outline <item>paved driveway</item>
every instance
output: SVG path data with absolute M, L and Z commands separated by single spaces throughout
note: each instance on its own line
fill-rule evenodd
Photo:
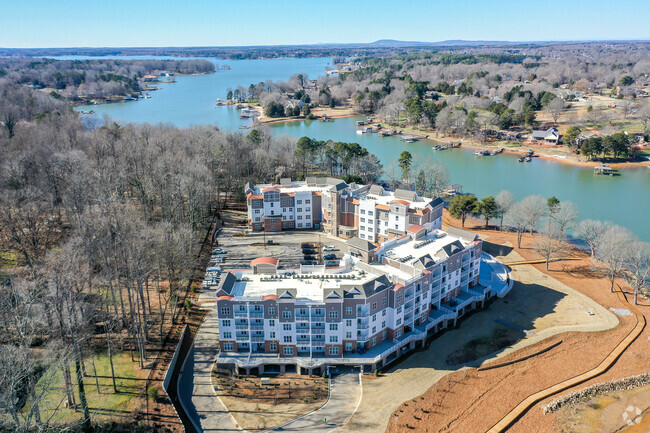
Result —
M 334 429 L 345 423 L 352 415 L 355 411 L 361 399 L 362 390 L 360 377 L 358 373 L 344 373 L 333 377 L 331 384 L 329 401 L 320 409 L 301 417 L 299 417 L 273 429 L 269 430 L 271 432 L 292 432 L 299 433 L 311 432 L 324 433 Z

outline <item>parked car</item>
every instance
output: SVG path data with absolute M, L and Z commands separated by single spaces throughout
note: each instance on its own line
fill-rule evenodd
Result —
M 316 254 L 316 250 L 311 248 L 303 248 L 302 251 L 303 254 Z
M 325 261 L 326 260 L 335 260 L 337 258 L 336 255 L 337 254 L 328 254 L 323 257 Z
M 304 260 L 300 262 L 302 266 L 303 265 L 316 265 L 317 263 L 316 261 L 310 260 Z
M 323 248 L 323 251 L 326 252 L 336 251 L 337 250 L 336 247 L 329 245 L 331 246 L 327 246 Z
M 228 253 L 224 250 L 220 248 L 217 248 L 212 251 L 212 254 L 226 254 Z
M 303 242 L 302 244 L 301 242 L 301 248 L 312 248 L 313 246 L 313 244 L 307 242 Z
M 313 261 L 317 259 L 316 256 L 312 255 L 304 255 L 304 260 L 309 260 Z
M 337 261 L 328 261 L 325 263 L 326 267 L 334 267 L 339 266 L 339 262 Z

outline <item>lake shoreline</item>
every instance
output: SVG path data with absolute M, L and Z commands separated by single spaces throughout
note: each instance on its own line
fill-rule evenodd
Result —
M 462 147 L 474 149 L 495 149 L 504 148 L 503 153 L 505 153 L 522 156 L 524 152 L 531 150 L 535 152 L 534 156 L 545 160 L 579 167 L 592 168 L 601 164 L 601 161 L 584 161 L 576 159 L 576 155 L 563 152 L 566 155 L 561 155 L 549 153 L 547 148 L 542 148 L 537 146 L 523 145 L 516 149 L 505 147 L 498 144 L 486 144 L 467 138 L 459 138 L 443 136 L 434 136 L 435 131 L 430 131 L 430 133 L 422 132 L 407 131 L 404 135 L 409 135 L 439 143 L 449 144 L 454 143 L 461 143 Z M 266 125 L 311 120 L 304 117 L 292 118 L 269 118 L 263 115 L 261 107 L 256 107 L 261 114 L 257 124 Z M 636 161 L 613 162 L 605 162 L 612 168 L 618 170 L 624 168 L 650 167 L 650 160 L 634 160 Z M 328 114 L 328 118 L 333 120 L 336 119 L 354 117 L 362 117 L 363 115 L 355 113 L 346 113 L 344 114 Z M 321 115 L 324 110 L 320 110 L 316 108 L 311 112 L 316 115 Z M 256 127 L 255 123 L 248 128 Z M 348 106 L 346 112 L 351 110 Z

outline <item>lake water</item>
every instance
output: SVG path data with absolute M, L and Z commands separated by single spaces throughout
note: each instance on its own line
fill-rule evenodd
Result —
M 375 134 L 357 135 L 353 117 L 328 122 L 312 121 L 282 123 L 271 126 L 272 133 L 358 143 L 378 156 L 386 168 L 395 163 L 401 151 L 408 150 L 413 154 L 415 164 L 423 166 L 438 161 L 448 168 L 452 183 L 463 184 L 465 192 L 470 192 L 482 197 L 507 189 L 518 199 L 531 194 L 539 194 L 545 197 L 555 196 L 562 200 L 572 201 L 580 208 L 580 219 L 589 218 L 613 221 L 630 229 L 645 241 L 650 241 L 650 169 L 644 167 L 623 169 L 621 177 L 595 176 L 591 168 L 581 168 L 536 158 L 531 163 L 517 163 L 517 156 L 503 154 L 492 157 L 476 157 L 472 151 L 460 149 L 432 151 L 432 141 L 424 140 L 414 143 L 403 143 L 396 137 L 380 137 Z M 198 124 L 215 124 L 222 128 L 235 130 L 249 122 L 239 118 L 239 111 L 230 107 L 215 107 L 216 98 L 224 99 L 228 89 L 268 80 L 285 80 L 295 73 L 307 74 L 313 78 L 324 74 L 326 66 L 330 66 L 330 59 L 270 59 L 233 61 L 213 60 L 217 64 L 230 66 L 232 70 L 221 70 L 209 75 L 177 76 L 174 84 L 158 84 L 161 90 L 150 92 L 151 98 L 132 102 L 76 107 L 82 110 L 94 109 L 98 118 L 105 114 L 119 121 L 129 122 L 170 123 L 183 127 Z

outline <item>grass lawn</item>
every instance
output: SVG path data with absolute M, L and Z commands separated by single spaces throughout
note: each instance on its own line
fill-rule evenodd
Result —
M 86 362 L 86 371 L 89 376 L 84 378 L 85 390 L 92 418 L 96 421 L 114 420 L 123 417 L 128 417 L 136 407 L 138 397 L 143 387 L 149 370 L 140 370 L 138 362 L 132 362 L 129 352 L 116 353 L 113 357 L 118 393 L 113 392 L 109 358 L 107 353 L 102 352 L 97 354 L 95 365 L 97 372 L 100 393 L 98 393 L 92 362 L 88 358 Z M 58 407 L 60 411 L 54 416 L 53 421 L 64 422 L 80 420 L 81 415 L 80 411 L 64 408 L 63 403 L 65 392 L 65 384 L 62 372 L 57 370 L 50 395 L 41 405 L 41 412 L 51 411 Z M 78 393 L 75 374 L 74 363 L 71 363 L 71 371 L 75 392 L 75 396 L 78 404 Z

